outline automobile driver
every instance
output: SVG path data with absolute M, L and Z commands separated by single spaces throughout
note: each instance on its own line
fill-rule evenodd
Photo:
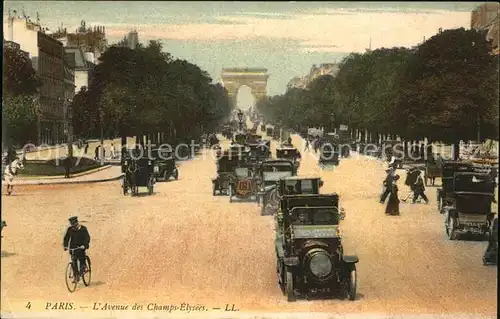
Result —
M 63 240 L 63 246 L 65 251 L 69 249 L 74 249 L 80 247 L 83 249 L 77 249 L 72 251 L 72 253 L 76 259 L 78 259 L 80 266 L 80 273 L 75 262 L 73 265 L 73 272 L 75 275 L 73 281 L 78 283 L 79 279 L 78 273 L 83 274 L 85 270 L 85 263 L 86 257 L 85 250 L 89 249 L 90 237 L 89 233 L 86 227 L 80 224 L 77 217 L 73 216 L 74 217 L 69 218 L 70 226 L 67 230 Z

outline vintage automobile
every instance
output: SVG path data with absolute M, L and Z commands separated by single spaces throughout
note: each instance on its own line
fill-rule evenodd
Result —
M 228 194 L 229 190 L 229 184 L 233 177 L 236 167 L 243 159 L 236 154 L 230 154 L 226 153 L 220 157 L 217 161 L 217 176 L 214 178 L 212 178 L 213 190 L 213 196 L 216 196 L 217 191 L 219 195 Z
M 248 199 L 252 197 L 257 195 L 258 188 L 257 181 L 255 174 L 255 165 L 250 163 L 244 163 L 240 162 L 234 169 L 234 173 L 231 177 L 229 184 L 229 190 L 228 194 L 230 203 L 232 202 L 234 197 L 241 199 Z
M 296 149 L 293 145 L 287 144 L 282 144 L 280 147 L 276 148 L 276 158 L 278 159 L 282 159 L 289 160 L 293 162 L 296 168 L 297 171 L 300 166 L 301 156 L 301 155 L 297 148 Z
M 273 207 L 268 207 L 268 202 L 277 204 L 276 198 L 277 194 L 278 183 L 281 178 L 295 176 L 297 172 L 294 163 L 289 160 L 267 160 L 261 163 L 260 167 L 258 169 L 258 182 L 259 190 L 257 194 L 257 202 L 261 206 L 262 214 L 263 215 Z M 272 211 L 267 214 L 271 215 Z
M 139 187 L 147 187 L 148 192 L 151 196 L 153 194 L 155 181 L 156 180 L 155 176 L 158 166 L 156 166 L 155 160 L 148 158 L 147 155 L 137 159 L 134 157 L 132 157 L 125 159 L 124 164 L 126 167 L 125 176 L 123 180 L 123 192 L 125 196 L 130 188 L 131 192 L 131 196 L 137 196 L 139 193 Z
M 321 165 L 329 164 L 338 165 L 339 163 L 339 153 L 338 144 L 337 144 L 330 142 L 326 142 L 321 144 L 320 150 L 320 154 L 319 163 Z
M 178 168 L 175 162 L 175 159 L 173 155 L 173 151 L 170 149 L 164 148 L 166 149 L 160 148 L 153 148 L 151 156 L 155 160 L 156 164 L 154 171 L 155 176 L 156 180 L 168 181 L 172 176 L 176 181 L 179 177 L 179 173 Z
M 268 127 L 270 126 L 266 127 L 266 135 L 269 137 L 274 136 L 274 128 L 272 127 Z
M 276 236 L 275 245 L 277 261 L 278 284 L 289 302 L 295 301 L 298 296 L 313 297 L 330 296 L 340 293 L 351 300 L 356 300 L 357 280 L 356 264 L 359 258 L 354 255 L 344 255 L 339 221 L 345 218 L 345 211 L 339 208 L 339 195 L 334 194 L 316 194 L 284 195 L 280 200 L 280 208 L 275 216 L 276 230 Z
M 249 160 L 254 163 L 260 163 L 270 157 L 270 141 L 266 141 L 262 140 L 254 143 L 247 143 L 247 147 L 249 148 Z
M 242 132 L 241 132 L 234 134 L 234 142 L 238 144 L 243 145 L 246 143 L 247 139 L 247 134 Z
M 472 165 L 468 166 L 454 162 L 443 164 L 443 181 L 442 188 L 438 189 L 439 207 L 441 213 L 445 215 L 445 229 L 449 239 L 452 240 L 457 239 L 460 233 L 470 233 L 485 236 L 489 233 L 492 221 L 495 214 L 492 210 L 492 202 L 494 198 L 495 190 L 495 185 L 489 174 L 476 171 Z M 449 176 L 453 173 L 452 177 Z

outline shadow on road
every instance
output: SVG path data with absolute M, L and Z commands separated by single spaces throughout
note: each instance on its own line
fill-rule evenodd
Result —
M 3 257 L 8 257 L 16 255 L 19 255 L 16 253 L 11 253 L 3 251 L 1 251 L 1 255 L 0 256 Z

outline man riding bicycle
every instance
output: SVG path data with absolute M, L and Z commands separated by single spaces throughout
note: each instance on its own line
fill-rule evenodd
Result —
M 63 240 L 63 246 L 65 251 L 69 249 L 71 250 L 70 253 L 75 259 L 79 260 L 80 268 L 80 273 L 78 270 L 77 264 L 75 261 L 73 264 L 73 272 L 75 275 L 73 281 L 78 283 L 79 279 L 79 274 L 83 274 L 85 270 L 86 257 L 85 250 L 89 249 L 90 237 L 89 233 L 86 227 L 79 224 L 77 216 L 72 216 L 74 217 L 69 218 L 70 226 L 67 230 Z

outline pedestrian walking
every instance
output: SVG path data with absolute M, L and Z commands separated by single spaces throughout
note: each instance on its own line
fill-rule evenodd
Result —
M 110 152 L 111 159 L 114 159 L 116 155 L 115 152 L 115 150 L 114 143 L 111 143 L 111 147 Z
M 498 254 L 498 218 L 495 218 L 492 225 L 491 229 L 489 233 L 489 240 L 485 253 L 483 257 L 483 262 L 485 265 L 492 264 L 497 264 Z
M 84 150 L 84 153 L 87 154 L 89 146 L 89 144 L 90 143 L 86 142 Z
M 411 197 L 413 197 L 414 193 L 415 184 L 418 177 L 417 171 L 420 171 L 416 168 L 412 167 L 407 172 L 407 173 L 405 181 L 405 185 L 409 186 L 410 187 L 410 191 L 408 194 L 402 201 L 405 202 Z
M 98 145 L 97 147 L 96 145 L 95 151 L 95 155 L 94 159 L 97 160 L 99 159 L 99 153 L 100 145 Z
M 306 142 L 304 151 L 309 151 L 310 144 L 308 139 L 305 140 Z
M 394 180 L 395 175 L 394 174 L 394 169 L 392 168 L 388 168 L 386 171 L 387 174 L 385 179 L 383 182 L 383 191 L 380 197 L 380 202 L 382 205 L 385 201 L 388 195 L 390 194 L 392 185 Z
M 422 197 L 426 203 L 427 204 L 430 202 L 424 192 L 425 190 L 424 180 L 423 179 L 421 175 L 421 171 L 419 169 L 417 172 L 417 179 L 414 185 L 414 186 L 413 192 L 414 191 L 413 203 L 416 203 L 418 197 Z
M 71 159 L 69 155 L 64 159 L 65 176 L 65 178 L 70 178 L 71 163 Z
M 393 178 L 393 181 L 390 187 L 390 194 L 385 211 L 386 216 L 387 215 L 399 215 L 400 213 L 399 208 L 399 204 L 400 202 L 398 196 L 398 191 L 397 182 L 399 179 L 399 175 L 395 175 Z

